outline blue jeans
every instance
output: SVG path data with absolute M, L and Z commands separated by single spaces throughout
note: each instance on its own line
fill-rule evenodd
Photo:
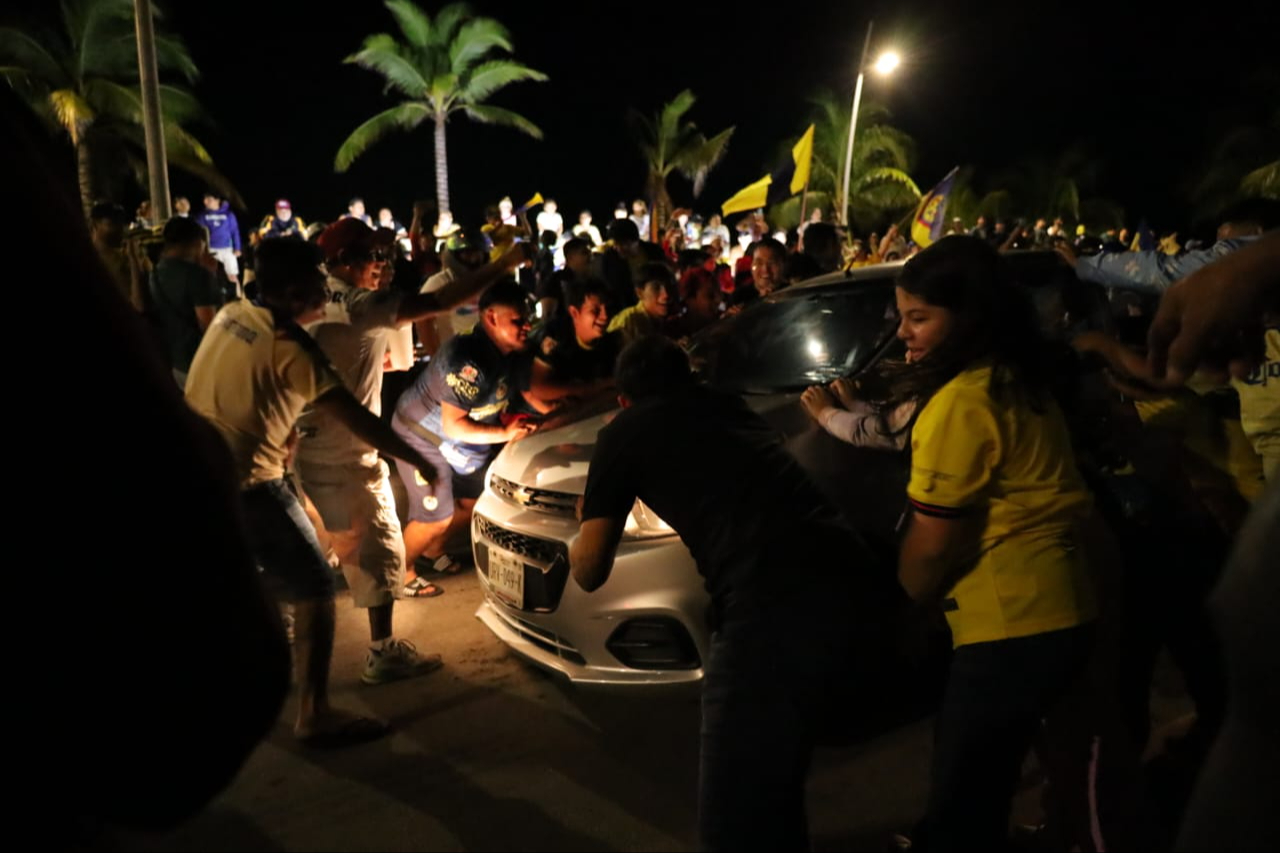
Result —
M 332 599 L 335 594 L 334 572 L 323 555 L 315 530 L 294 493 L 283 480 L 274 480 L 249 487 L 241 492 L 241 501 L 245 516 L 247 532 L 253 554 L 269 585 L 285 601 L 302 601 Z
M 1030 749 L 1044 715 L 1081 676 L 1093 646 L 1093 628 L 1090 624 L 1026 637 L 962 646 L 955 650 L 941 711 L 937 717 L 929 801 L 921 832 L 913 845 L 926 850 L 1000 850 L 1006 845 L 1011 803 L 1020 779 L 1022 763 Z

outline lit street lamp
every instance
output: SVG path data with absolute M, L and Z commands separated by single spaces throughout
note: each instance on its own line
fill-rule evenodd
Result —
M 848 225 L 849 195 L 853 148 L 867 57 L 870 47 L 873 22 L 869 22 L 863 51 L 860 59 L 858 76 L 855 87 L 842 188 L 841 219 L 843 225 Z M 888 75 L 898 67 L 901 61 L 900 57 L 896 52 L 887 51 L 878 58 L 873 67 L 876 72 L 882 75 Z

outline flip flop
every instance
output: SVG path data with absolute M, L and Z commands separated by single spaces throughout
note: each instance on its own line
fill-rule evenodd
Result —
M 334 730 L 318 732 L 299 739 L 299 742 L 306 746 L 325 749 L 338 748 L 370 742 L 386 736 L 390 731 L 390 726 L 381 721 L 366 717 L 353 717 Z
M 463 571 L 467 567 L 447 554 L 437 558 L 421 557 L 415 562 L 415 571 L 420 573 L 426 571 L 449 575 L 454 575 Z
M 444 590 L 437 585 L 427 580 L 420 576 L 416 577 L 405 586 L 403 592 L 404 597 L 410 598 L 421 597 L 435 597 L 443 594 Z

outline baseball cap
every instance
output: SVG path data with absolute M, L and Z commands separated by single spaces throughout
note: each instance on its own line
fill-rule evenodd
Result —
M 345 252 L 372 251 L 375 246 L 375 231 L 359 219 L 351 218 L 344 218 L 328 226 L 321 234 L 317 242 L 326 260 L 332 260 Z
M 286 199 L 279 199 L 275 204 L 275 209 L 291 209 L 291 203 Z

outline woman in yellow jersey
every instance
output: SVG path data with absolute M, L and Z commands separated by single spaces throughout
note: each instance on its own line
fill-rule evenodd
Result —
M 1096 602 L 1076 532 L 1092 511 L 1092 500 L 1077 471 L 1064 419 L 1048 390 L 1049 374 L 1035 311 L 1026 293 L 1015 285 L 997 251 L 974 237 L 950 236 L 906 264 L 898 281 L 899 332 L 912 366 L 909 391 L 922 405 L 911 436 L 912 470 L 907 492 L 913 513 L 901 546 L 898 580 L 916 602 L 940 604 L 950 624 L 956 649 L 936 730 L 930 794 L 920 845 L 935 850 L 999 849 L 1005 845 L 1011 802 L 1025 757 L 1044 714 L 1082 672 L 1092 647 Z

